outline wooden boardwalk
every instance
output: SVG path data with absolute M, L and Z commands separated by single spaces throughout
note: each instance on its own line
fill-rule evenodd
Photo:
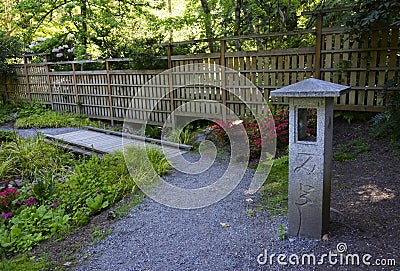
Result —
M 101 129 L 95 129 L 98 131 L 81 130 L 55 135 L 43 134 L 46 138 L 58 143 L 60 146 L 65 147 L 73 151 L 82 150 L 81 153 L 87 154 L 94 153 L 106 154 L 121 150 L 122 150 L 124 146 L 134 145 L 139 146 L 143 146 L 145 141 L 150 141 L 153 143 L 146 143 L 147 146 L 159 148 L 163 148 L 166 156 L 173 157 L 185 153 L 189 150 L 191 146 L 185 145 L 181 145 L 171 142 L 165 142 L 164 146 L 158 145 L 162 141 L 154 140 L 138 136 L 132 136 L 132 138 L 126 137 L 122 138 L 122 133 L 114 132 Z M 107 132 L 113 133 L 111 134 L 105 132 Z

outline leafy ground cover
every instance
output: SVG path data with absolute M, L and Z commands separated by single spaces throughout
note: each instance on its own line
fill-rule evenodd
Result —
M 153 168 L 160 175 L 167 173 L 170 166 L 161 152 L 156 149 L 143 149 L 132 146 L 127 152 L 134 157 L 141 157 L 148 155 L 151 165 L 145 163 L 140 159 L 131 159 L 134 163 L 128 166 L 134 166 L 134 174 L 130 175 L 122 151 L 100 157 L 96 156 L 86 157 L 74 155 L 54 145 L 47 143 L 41 135 L 29 138 L 18 137 L 15 132 L 1 131 L 0 136 L 0 254 L 2 270 L 41 270 L 48 267 L 50 263 L 44 257 L 32 257 L 25 253 L 50 238 L 57 240 L 79 228 L 89 223 L 92 218 L 107 208 L 113 218 L 123 215 L 128 207 L 122 206 L 118 209 L 114 207 L 128 198 L 132 198 L 129 202 L 137 203 L 136 196 L 139 192 L 136 186 L 137 182 L 150 182 L 154 173 Z M 16 121 L 23 120 L 26 125 L 41 126 L 32 119 L 43 121 L 55 113 L 40 105 L 18 107 L 14 105 L 1 110 L 2 121 Z M 59 114 L 57 125 L 65 126 L 66 122 L 70 126 L 94 125 L 91 121 L 81 116 Z M 106 235 L 101 228 L 94 227 L 90 232 L 94 240 L 98 240 Z
M 348 143 L 344 144 L 340 144 L 336 146 L 335 151 L 333 157 L 334 159 L 339 161 L 343 161 L 351 159 L 354 159 L 358 154 L 369 151 L 370 147 L 368 143 L 362 140 L 357 138 L 358 139 L 353 139 L 348 142 Z
M 143 182 L 152 175 L 150 167 L 139 161 L 135 168 L 135 177 L 129 174 L 122 152 L 117 152 L 100 158 L 96 156 L 76 159 L 73 155 L 53 145 L 47 144 L 40 136 L 32 138 L 18 138 L 14 141 L 1 144 L 0 156 L 2 167 L 2 176 L 3 189 L 0 193 L 0 209 L 1 213 L 0 238 L 2 249 L 7 253 L 14 253 L 27 251 L 43 240 L 70 229 L 87 223 L 90 217 L 120 200 L 125 196 L 134 192 L 138 181 Z M 169 165 L 162 154 L 157 149 L 148 150 L 132 147 L 128 152 L 137 157 L 145 155 L 147 151 L 151 153 L 150 160 L 156 165 L 155 169 L 161 174 L 165 174 Z M 8 179 L 17 178 L 22 181 L 20 188 L 8 187 Z

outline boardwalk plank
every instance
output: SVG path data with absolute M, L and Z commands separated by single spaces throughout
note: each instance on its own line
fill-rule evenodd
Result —
M 99 153 L 111 153 L 122 150 L 123 146 L 132 145 L 140 146 L 144 146 L 144 142 L 142 140 L 126 138 L 122 138 L 121 136 L 113 135 L 102 132 L 82 130 L 56 135 L 51 135 L 45 134 L 46 137 L 54 140 L 58 140 L 63 142 L 69 144 L 76 146 L 81 146 Z M 178 148 L 167 146 L 162 147 L 161 145 L 149 143 L 145 143 L 146 146 L 155 147 L 155 148 L 164 149 L 164 153 L 170 157 L 185 153 L 188 151 L 184 150 Z

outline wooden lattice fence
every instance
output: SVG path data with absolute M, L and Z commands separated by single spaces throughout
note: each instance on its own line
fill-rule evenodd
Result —
M 185 79 L 191 71 L 186 69 L 184 65 L 199 63 L 210 65 L 221 65 L 238 71 L 249 79 L 261 91 L 265 98 L 273 103 L 285 104 L 286 100 L 270 100 L 269 95 L 270 91 L 312 77 L 351 86 L 351 91 L 336 101 L 335 109 L 378 112 L 384 110 L 386 101 L 382 91 L 386 81 L 400 76 L 400 41 L 398 28 L 391 28 L 372 31 L 360 41 L 344 33 L 343 29 L 324 28 L 285 33 L 276 33 L 256 36 L 259 38 L 282 37 L 314 34 L 316 43 L 314 47 L 300 48 L 275 49 L 263 51 L 230 52 L 225 45 L 235 38 L 223 38 L 213 41 L 220 43 L 220 53 L 188 55 L 173 55 L 173 47 L 180 43 L 167 44 L 168 56 L 160 59 L 168 62 L 170 68 L 182 66 L 174 75 L 174 80 L 170 80 L 166 74 L 158 75 L 164 70 L 114 70 L 109 68 L 112 61 L 128 61 L 124 60 L 77 61 L 57 63 L 29 63 L 29 56 L 24 56 L 24 64 L 16 66 L 17 80 L 9 80 L 2 90 L 9 100 L 31 100 L 49 104 L 54 110 L 81 113 L 95 118 L 122 121 L 134 95 L 137 99 L 135 107 L 138 113 L 136 118 L 139 123 L 149 109 L 150 101 L 162 93 L 168 93 L 157 105 L 151 117 L 151 124 L 162 124 L 172 110 L 193 99 L 208 99 L 222 103 L 239 115 L 246 109 L 237 96 L 226 92 L 225 88 L 237 89 L 240 96 L 251 100 L 252 90 L 244 87 L 238 82 L 225 82 L 219 86 L 210 86 L 205 89 L 192 86 L 186 86 Z M 105 70 L 77 71 L 76 67 L 87 62 L 104 62 Z M 208 107 L 203 107 L 192 113 L 197 114 L 214 115 Z M 153 86 L 146 86 L 146 92 L 140 91 L 141 87 L 158 74 L 157 80 L 151 80 Z M 55 66 L 70 66 L 70 71 L 56 71 L 51 69 Z M 256 38 L 253 36 L 240 38 Z

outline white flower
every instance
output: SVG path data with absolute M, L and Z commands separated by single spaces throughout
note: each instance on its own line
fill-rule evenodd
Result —
M 66 44 L 66 45 L 63 46 L 63 48 L 67 48 L 66 49 L 70 47 Z
M 59 51 L 59 49 L 57 48 L 53 48 L 52 51 L 54 53 L 58 53 Z
M 74 52 L 74 48 L 71 48 L 66 51 L 69 53 L 73 53 Z
M 57 57 L 59 58 L 63 56 L 63 53 L 57 53 L 56 56 Z

